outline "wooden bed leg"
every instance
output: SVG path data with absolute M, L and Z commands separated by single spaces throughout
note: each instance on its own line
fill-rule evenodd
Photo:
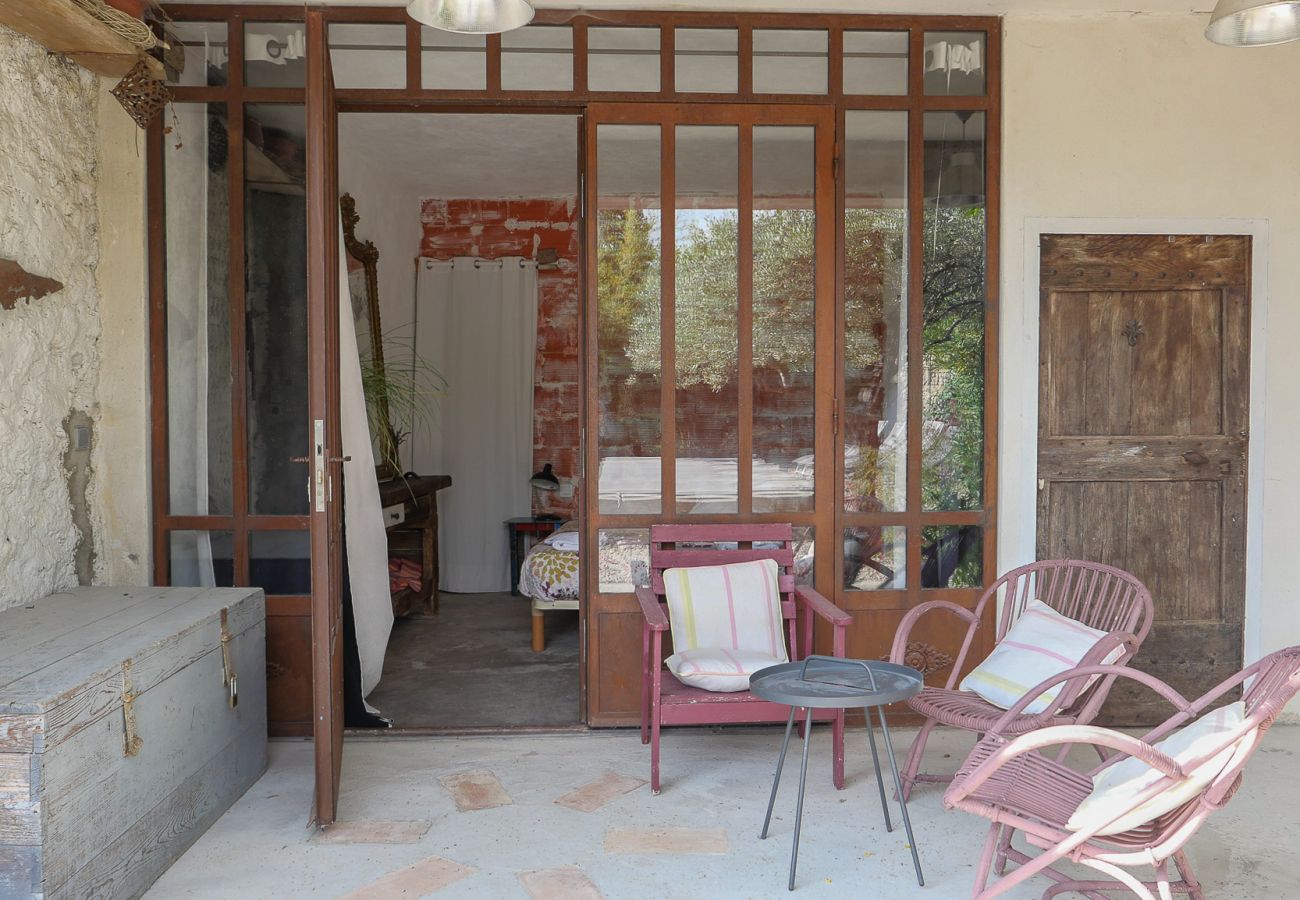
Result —
M 541 611 L 534 609 L 532 613 L 532 648 L 534 652 L 543 652 L 545 648 L 544 614 Z

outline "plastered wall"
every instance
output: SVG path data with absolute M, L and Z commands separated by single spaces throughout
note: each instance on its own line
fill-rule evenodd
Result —
M 1300 405 L 1295 401 L 1300 362 L 1293 347 L 1300 328 L 1300 184 L 1300 115 L 1295 114 L 1294 87 L 1300 68 L 1300 45 L 1245 50 L 1215 47 L 1204 40 L 1205 15 L 1116 14 L 1085 16 L 1009 16 L 1005 18 L 1001 354 L 1000 569 L 1032 556 L 1035 490 L 1032 461 L 1021 453 L 1030 444 L 1037 399 L 1036 345 L 1037 311 L 1036 276 L 1025 277 L 1025 231 L 1037 219 L 1112 219 L 1112 229 L 1165 220 L 1183 220 L 1194 234 L 1208 220 L 1261 220 L 1268 241 L 1257 245 L 1268 284 L 1255 286 L 1256 315 L 1268 318 L 1255 333 L 1263 338 L 1263 371 L 1256 374 L 1251 440 L 1263 448 L 1251 477 L 1263 484 L 1249 513 L 1256 521 L 1259 584 L 1247 599 L 1247 659 L 1300 642 L 1300 582 L 1294 574 L 1296 508 L 1300 508 L 1300 478 L 1294 460 L 1300 441 Z
M 101 390 L 104 359 L 103 296 L 96 272 L 101 260 L 99 121 L 101 84 L 98 78 L 9 30 L 0 27 L 0 255 L 17 261 L 28 271 L 62 281 L 64 290 L 0 313 L 0 608 L 28 603 L 52 591 L 86 581 L 136 583 L 146 578 L 148 540 L 143 515 L 147 498 L 140 483 L 142 435 L 128 443 L 136 465 L 108 466 L 105 457 L 119 453 L 110 435 L 141 428 L 144 393 L 119 384 L 111 391 L 114 422 L 107 433 L 99 430 L 105 419 Z M 69 443 L 63 422 L 76 412 L 88 415 L 93 439 L 88 480 L 71 493 L 64 458 Z M 112 339 L 139 348 L 144 318 L 119 318 L 116 314 L 131 306 L 114 282 Z M 109 246 L 132 257 L 128 267 L 143 272 L 143 245 L 115 230 Z M 91 545 L 78 574 L 77 548 L 83 532 L 74 523 L 73 492 Z M 128 208 L 142 203 L 141 180 L 122 184 Z M 120 526 L 118 515 L 127 505 L 134 510 L 125 520 L 135 531 Z M 94 471 L 98 464 L 114 470 L 111 480 Z M 142 304 L 142 291 L 134 292 L 133 303 Z M 144 235 L 140 219 L 134 234 Z

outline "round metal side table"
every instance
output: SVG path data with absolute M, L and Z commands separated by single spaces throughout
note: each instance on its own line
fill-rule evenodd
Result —
M 760 698 L 791 707 L 760 838 L 766 838 L 797 711 L 801 707 L 806 711 L 803 735 L 802 760 L 789 875 L 788 889 L 793 891 L 798 856 L 813 709 L 826 708 L 863 708 L 867 730 L 887 832 L 892 829 L 870 710 L 875 709 L 879 718 L 887 757 L 890 765 L 918 883 L 924 887 L 922 871 L 884 710 L 884 706 L 916 696 L 923 688 L 923 675 L 916 669 L 888 662 L 843 659 L 835 657 L 811 656 L 804 660 L 765 668 L 751 676 L 751 692 Z

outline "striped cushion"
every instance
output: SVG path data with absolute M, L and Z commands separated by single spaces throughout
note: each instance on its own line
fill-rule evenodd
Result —
M 974 692 L 998 708 L 1009 709 L 1032 687 L 1052 676 L 1073 668 L 1106 633 L 1064 616 L 1040 601 L 1031 600 L 1013 626 L 985 660 L 960 682 L 960 689 Z M 1065 686 L 1057 685 L 1044 692 L 1026 707 L 1025 712 L 1031 715 L 1044 711 Z M 1106 658 L 1111 663 L 1123 653 L 1122 647 Z
M 1210 712 L 1153 745 L 1184 768 L 1186 776 L 1133 809 L 1133 799 L 1165 777 L 1159 771 L 1136 757 L 1125 758 L 1101 770 L 1093 779 L 1094 790 L 1078 807 L 1065 826 L 1071 831 L 1089 830 L 1101 835 L 1113 835 L 1134 829 L 1180 807 L 1200 794 L 1228 767 L 1237 763 L 1242 755 L 1251 751 L 1258 730 L 1245 730 L 1245 703 L 1238 701 Z
M 666 569 L 663 574 L 674 650 L 679 652 L 704 648 L 751 651 L 766 654 L 780 662 L 788 660 L 782 629 L 777 564 L 770 559 L 719 566 Z
M 750 675 L 764 668 L 781 663 L 787 660 L 762 652 L 714 648 L 681 651 L 670 656 L 666 661 L 667 668 L 682 682 L 701 689 L 716 692 L 735 692 L 748 690 Z

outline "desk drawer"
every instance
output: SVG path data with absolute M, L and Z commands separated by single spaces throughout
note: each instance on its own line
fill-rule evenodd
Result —
M 383 516 L 385 528 L 390 528 L 405 523 L 405 504 L 399 503 L 383 508 Z

